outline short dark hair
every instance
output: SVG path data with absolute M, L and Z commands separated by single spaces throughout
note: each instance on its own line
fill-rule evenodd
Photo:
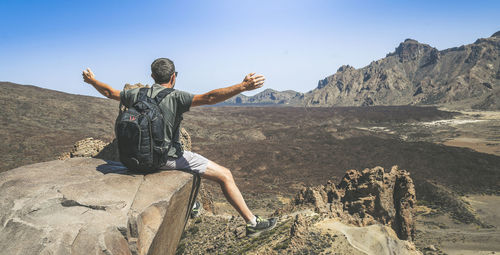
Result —
M 153 78 L 155 81 L 155 83 L 161 84 L 169 82 L 171 77 L 175 71 L 175 66 L 172 60 L 171 60 L 167 58 L 159 58 L 155 60 L 154 60 L 152 64 L 151 65 L 151 69 Z

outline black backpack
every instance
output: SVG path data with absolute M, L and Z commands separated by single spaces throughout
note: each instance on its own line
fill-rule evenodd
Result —
M 140 88 L 137 96 L 137 100 L 127 109 L 123 111 L 120 103 L 120 113 L 115 124 L 115 130 L 118 146 L 120 160 L 128 169 L 136 171 L 151 172 L 156 170 L 166 162 L 171 144 L 165 143 L 165 126 L 162 112 L 158 104 L 175 89 L 166 88 L 160 91 L 154 99 L 148 96 L 149 88 Z

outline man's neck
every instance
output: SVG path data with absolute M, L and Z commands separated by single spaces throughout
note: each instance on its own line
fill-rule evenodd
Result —
M 158 84 L 161 86 L 168 88 L 173 88 L 173 85 L 170 83 L 164 83 L 162 84 Z

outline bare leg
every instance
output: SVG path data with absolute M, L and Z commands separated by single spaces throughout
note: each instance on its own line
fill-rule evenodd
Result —
M 226 198 L 230 203 L 247 222 L 251 220 L 254 216 L 246 204 L 244 200 L 240 191 L 236 185 L 233 177 L 230 170 L 224 167 L 219 165 L 214 162 L 209 160 L 206 170 L 202 176 L 203 177 L 216 182 L 221 186 L 222 191 Z

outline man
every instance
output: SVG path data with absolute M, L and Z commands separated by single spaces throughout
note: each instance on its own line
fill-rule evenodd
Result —
M 221 187 L 223 194 L 230 203 L 246 221 L 247 236 L 255 236 L 274 227 L 277 223 L 277 218 L 265 219 L 254 215 L 247 206 L 234 180 L 230 170 L 213 162 L 198 154 L 190 151 L 183 151 L 179 139 L 179 126 L 182 120 L 182 114 L 192 107 L 215 104 L 226 100 L 242 92 L 256 89 L 263 86 L 265 77 L 254 73 L 249 73 L 241 83 L 228 87 L 216 89 L 204 94 L 194 95 L 183 91 L 175 90 L 164 98 L 159 105 L 164 115 L 166 136 L 165 141 L 173 143 L 168 153 L 167 163 L 159 169 L 162 170 L 177 169 L 199 174 L 203 178 L 217 182 Z M 158 58 L 151 65 L 152 77 L 155 83 L 147 94 L 153 97 L 166 88 L 174 88 L 177 76 L 174 64 L 169 58 Z M 116 100 L 121 101 L 124 106 L 129 107 L 136 101 L 139 88 L 123 91 L 119 91 L 104 83 L 97 80 L 91 70 L 87 68 L 82 74 L 85 82 L 90 84 L 105 97 Z

